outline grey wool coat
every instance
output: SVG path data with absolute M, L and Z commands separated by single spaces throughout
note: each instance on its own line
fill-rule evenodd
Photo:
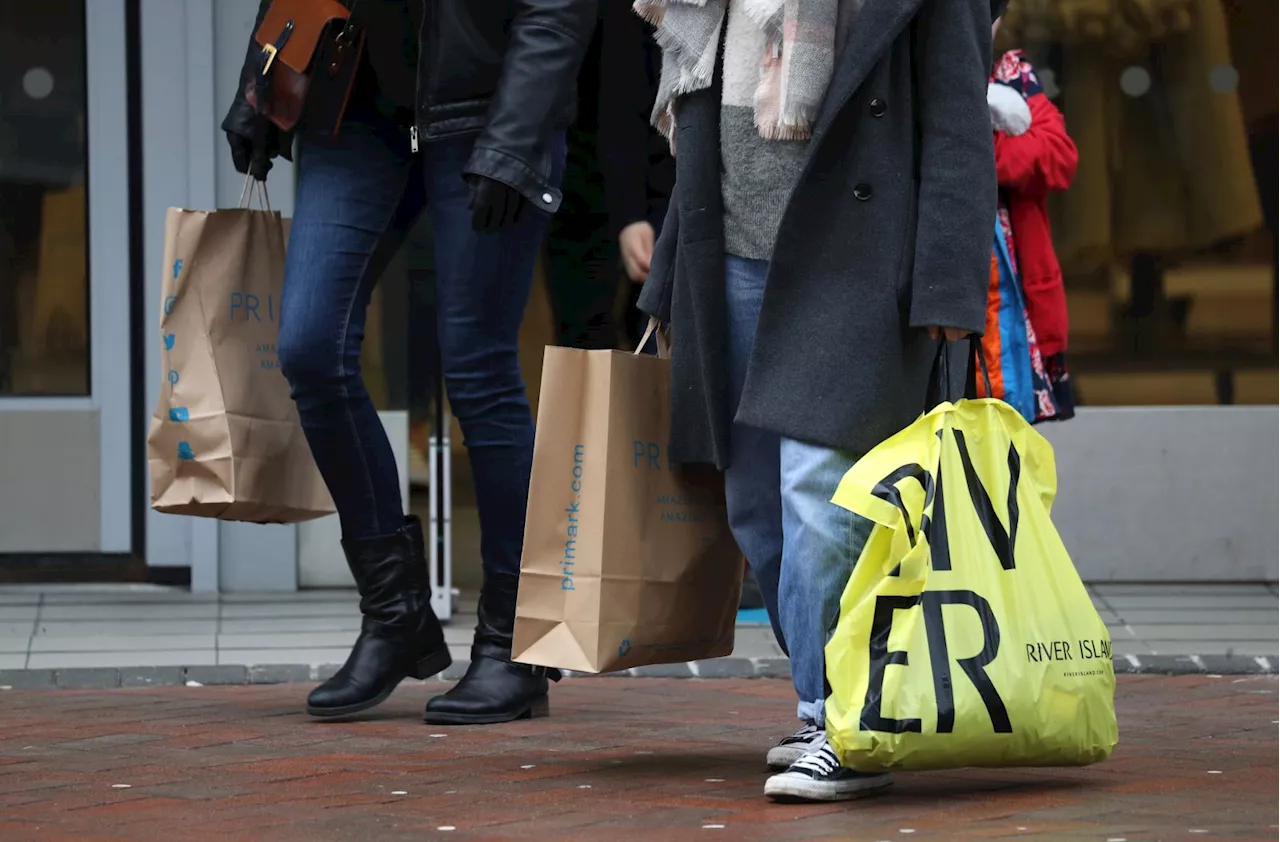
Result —
M 678 462 L 702 462 L 728 468 L 730 426 L 735 421 L 801 441 L 862 454 L 910 423 L 924 408 L 930 372 L 938 347 L 924 328 L 942 325 L 980 332 L 984 327 L 997 194 L 992 131 L 985 98 L 992 50 L 989 0 L 863 0 L 816 122 L 807 164 L 782 218 L 768 275 L 757 334 L 740 405 L 730 405 L 719 128 L 721 86 L 683 96 L 676 104 L 676 188 L 639 303 L 642 310 L 671 325 L 673 340 L 671 458 Z

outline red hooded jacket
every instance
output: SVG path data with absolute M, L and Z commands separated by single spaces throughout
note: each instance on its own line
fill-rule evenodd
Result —
M 1042 355 L 1047 357 L 1062 353 L 1067 349 L 1068 315 L 1062 272 L 1053 245 L 1047 205 L 1048 193 L 1053 190 L 1066 190 L 1073 180 L 1078 164 L 1077 148 L 1067 133 L 1063 116 L 1045 94 L 1034 69 L 1019 50 L 1004 54 L 995 65 L 990 81 L 1011 86 L 1022 94 L 1031 112 L 1032 122 L 1029 131 L 1017 136 L 995 132 L 995 145 L 997 173 L 1003 199 L 1009 211 L 1026 306 Z

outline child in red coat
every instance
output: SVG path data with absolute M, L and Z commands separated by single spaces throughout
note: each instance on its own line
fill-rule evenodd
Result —
M 1019 283 L 1025 308 L 1035 407 L 1033 421 L 1070 418 L 1073 414 L 1069 381 L 1064 362 L 1068 333 L 1068 314 L 1062 274 L 1053 246 L 1046 201 L 1050 191 L 1068 189 L 1074 177 L 1078 161 L 1077 148 L 1068 135 L 1063 116 L 1045 94 L 1033 67 L 1020 50 L 1007 52 L 995 63 L 987 93 L 995 137 L 996 162 L 1000 193 L 1000 219 L 1014 276 Z

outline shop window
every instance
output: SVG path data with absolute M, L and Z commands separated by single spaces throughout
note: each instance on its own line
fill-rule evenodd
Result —
M 1265 0 L 1012 0 L 998 38 L 997 50 L 1022 48 L 1037 68 L 1045 90 L 1062 111 L 1081 158 L 1072 189 L 1050 199 L 1055 245 L 1065 273 L 1071 324 L 1068 358 L 1080 403 L 1087 405 L 1276 403 L 1277 2 Z
M 86 183 L 86 128 L 84 0 L 45 0 L 39 3 L 9 3 L 0 34 L 0 209 L 0 395 L 86 395 L 89 390 L 88 262 Z

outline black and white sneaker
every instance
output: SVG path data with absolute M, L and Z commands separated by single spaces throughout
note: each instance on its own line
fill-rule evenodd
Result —
M 786 770 L 811 750 L 821 745 L 825 739 L 825 730 L 810 723 L 806 723 L 792 735 L 785 738 L 768 752 L 767 763 L 771 769 Z
M 765 795 L 775 800 L 792 801 L 815 801 L 824 802 L 850 800 L 883 792 L 891 787 L 892 781 L 889 775 L 860 773 L 841 765 L 835 753 L 824 736 L 818 746 L 791 765 L 787 771 L 771 776 L 765 783 Z

